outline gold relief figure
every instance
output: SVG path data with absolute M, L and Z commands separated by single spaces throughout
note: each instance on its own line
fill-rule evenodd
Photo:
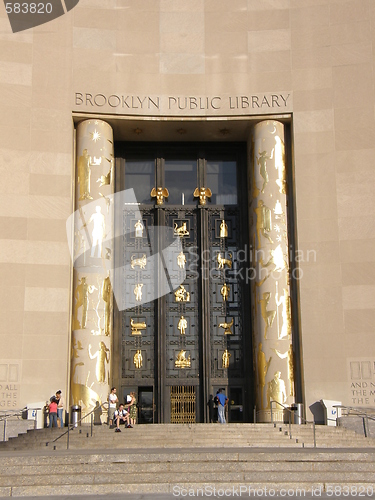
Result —
M 103 281 L 102 292 L 102 296 L 105 306 L 104 316 L 104 320 L 105 328 L 104 326 L 106 336 L 110 336 L 111 330 L 111 320 L 112 290 L 110 278 L 108 275 Z
M 81 384 L 74 381 L 75 373 L 77 366 L 84 366 L 83 361 L 74 365 L 72 372 L 71 389 L 71 393 L 73 405 L 80 405 L 84 407 L 84 409 L 95 406 L 98 400 L 101 405 L 101 399 L 97 393 L 87 386 L 88 380 L 86 381 L 86 385 Z M 94 384 L 92 382 L 91 386 Z
M 266 233 L 271 231 L 272 229 L 271 214 L 271 210 L 266 206 L 262 200 L 258 200 L 258 206 L 253 210 L 256 214 L 256 228 L 258 243 L 257 248 L 259 249 L 261 245 L 261 235 L 267 239 L 272 244 L 273 242 L 269 235 Z
M 191 361 L 190 354 L 187 359 L 186 356 L 186 352 L 185 350 L 181 350 L 177 355 L 177 359 L 175 361 L 175 367 L 184 368 L 186 368 L 191 366 Z
M 146 325 L 147 326 L 145 322 L 140 322 L 136 323 L 131 317 L 130 326 L 131 324 L 131 334 L 134 335 L 141 335 L 141 331 L 139 330 L 146 329 Z
M 279 187 L 279 192 L 282 194 L 286 194 L 286 177 L 285 154 L 285 147 L 284 143 L 279 136 L 275 136 L 275 146 L 274 150 L 275 154 L 275 167 L 278 171 L 278 178 L 276 182 Z
M 98 178 L 96 182 L 100 182 L 99 187 L 101 187 L 105 185 L 110 185 L 112 181 L 113 175 L 113 165 L 111 165 L 110 169 L 106 175 L 101 175 L 100 178 Z
M 284 380 L 280 378 L 282 372 L 278 371 L 274 373 L 274 378 L 268 383 L 267 392 L 267 408 L 270 408 L 270 401 L 272 400 L 282 404 L 286 403 L 286 389 Z M 276 404 L 276 408 L 282 409 L 282 407 Z
M 164 202 L 164 197 L 168 197 L 169 195 L 169 193 L 167 188 L 157 187 L 159 188 L 152 188 L 151 195 L 151 197 L 156 197 L 157 203 L 157 205 L 162 205 Z
M 275 219 L 281 220 L 281 221 L 285 222 L 285 215 L 283 211 L 282 206 L 279 200 L 277 200 L 274 208 L 273 211 L 275 215 Z
M 135 237 L 138 238 L 142 238 L 143 236 L 144 226 L 141 220 L 137 220 L 137 221 L 134 226 L 135 230 Z
M 220 225 L 220 238 L 227 238 L 228 236 L 228 227 L 224 219 L 223 219 Z
M 142 368 L 143 364 L 143 358 L 141 350 L 137 350 L 135 354 L 134 355 L 133 360 L 134 366 L 135 364 L 136 369 L 138 369 Z
M 137 266 L 144 270 L 146 267 L 147 261 L 146 254 L 143 254 L 142 257 L 138 258 L 134 255 L 131 256 L 131 268 L 133 269 Z
M 280 272 L 285 269 L 288 268 L 288 264 L 286 260 L 287 256 L 284 256 L 281 245 L 279 244 L 274 250 L 270 250 L 271 257 L 264 265 L 263 258 L 260 259 L 260 263 L 261 263 L 263 267 L 268 267 L 271 265 L 275 265 L 275 267 L 273 271 L 278 272 Z
M 260 170 L 260 175 L 261 175 L 263 179 L 263 183 L 262 187 L 261 192 L 264 193 L 265 188 L 269 181 L 269 177 L 267 171 L 267 160 L 272 159 L 273 157 L 273 151 L 272 149 L 271 155 L 267 157 L 267 152 L 265 151 L 259 152 L 259 156 L 257 157 L 256 158 L 258 166 L 259 164 Z
M 187 229 L 187 224 L 185 221 L 179 228 L 177 223 L 174 224 L 174 234 L 180 237 L 189 236 L 190 233 L 189 232 Z
M 200 205 L 206 205 L 207 201 L 207 198 L 211 198 L 212 197 L 212 193 L 210 189 L 211 188 L 204 188 L 206 187 L 198 188 L 199 187 L 195 188 L 193 195 L 194 197 L 198 197 L 199 195 L 199 201 Z
M 288 360 L 288 378 L 290 386 L 290 391 L 289 395 L 294 397 L 294 353 L 292 344 L 290 344 L 288 351 L 287 350 L 284 354 L 275 349 L 274 350 L 277 355 L 280 359 L 284 359 L 287 358 Z
M 186 257 L 183 252 L 182 250 L 178 255 L 177 258 L 177 263 L 180 268 L 183 269 L 185 268 L 186 261 Z
M 99 350 L 95 354 L 91 355 L 91 344 L 88 348 L 89 356 L 91 360 L 97 359 L 96 366 L 96 374 L 97 382 L 101 383 L 105 383 L 105 368 L 107 367 L 104 365 L 109 363 L 109 350 L 106 346 L 104 342 L 99 342 Z
M 134 289 L 135 300 L 139 302 L 142 300 L 142 290 L 143 284 L 137 284 Z
M 225 283 L 224 284 L 221 288 L 220 292 L 223 298 L 223 300 L 225 303 L 228 299 L 230 291 L 230 286 Z
M 87 316 L 89 301 L 88 296 L 89 292 L 91 295 L 97 288 L 93 285 L 89 285 L 86 281 L 86 277 L 82 277 L 79 281 L 79 283 L 76 288 L 74 296 L 76 301 L 74 309 L 73 330 L 80 329 L 85 329 L 87 324 Z M 81 323 L 79 323 L 78 318 L 78 309 L 82 306 L 82 314 Z
M 252 195 L 253 199 L 256 199 L 259 195 L 260 191 L 257 186 L 256 184 L 255 173 L 255 163 L 256 162 L 252 161 L 253 157 L 254 147 L 254 140 L 252 137 L 251 146 L 251 172 L 252 180 L 251 185 L 252 183 Z
M 218 269 L 224 269 L 225 264 L 226 265 L 231 269 L 232 267 L 232 255 L 231 253 L 227 254 L 229 255 L 229 258 L 228 259 L 221 256 L 221 253 L 218 253 L 217 258 L 218 265 Z
M 276 311 L 274 310 L 267 310 L 267 307 L 269 303 L 271 297 L 271 293 L 269 292 L 264 292 L 262 298 L 263 299 L 258 299 L 258 303 L 260 304 L 261 312 L 262 317 L 265 323 L 265 329 L 264 338 L 267 339 L 267 331 L 270 326 L 271 328 L 276 315 Z
M 80 357 L 78 353 L 79 350 L 83 350 L 82 343 L 78 339 L 78 342 L 74 336 L 73 339 L 71 351 L 71 357 L 72 359 L 76 359 Z
M 232 318 L 231 322 L 224 322 L 219 324 L 219 328 L 223 328 L 224 330 L 224 334 L 227 335 L 232 335 L 231 327 L 232 327 L 234 322 L 234 318 Z
M 107 213 L 109 213 L 110 206 L 111 202 L 111 198 L 106 196 L 99 192 L 98 194 L 104 199 L 106 203 Z
M 180 332 L 181 335 L 185 335 L 186 330 L 188 325 L 187 322 L 186 318 L 182 315 L 179 320 L 177 327 L 177 328 Z
M 222 368 L 229 368 L 229 359 L 231 356 L 227 349 L 223 352 L 222 357 Z
M 92 240 L 91 257 L 94 257 L 95 253 L 96 247 L 98 247 L 98 257 L 102 257 L 102 246 L 103 240 L 105 236 L 105 216 L 101 213 L 101 209 L 100 205 L 95 207 L 96 213 L 92 214 L 88 222 L 82 226 L 85 227 L 92 222 L 94 225 L 92 233 Z
M 79 157 L 77 165 L 77 171 L 78 173 L 77 178 L 79 185 L 79 194 L 80 192 L 79 200 L 81 201 L 87 199 L 93 200 L 90 194 L 90 179 L 91 175 L 90 162 L 91 158 L 88 154 L 88 150 L 84 148 L 82 156 Z
M 291 322 L 291 301 L 287 289 L 284 288 L 284 293 L 279 299 L 277 291 L 275 297 L 277 307 L 282 306 L 282 319 L 283 323 L 282 326 L 281 331 L 278 335 L 278 340 L 282 339 L 286 337 L 290 338 L 292 329 Z
M 265 353 L 262 350 L 262 343 L 258 343 L 257 364 L 257 368 L 259 388 L 261 407 L 261 409 L 264 409 L 263 395 L 264 391 L 265 384 L 265 380 L 272 358 L 270 355 L 268 362 L 266 359 Z
M 178 289 L 174 292 L 175 296 L 175 301 L 178 302 L 190 302 L 190 293 L 187 291 L 183 285 L 179 285 L 179 289 Z

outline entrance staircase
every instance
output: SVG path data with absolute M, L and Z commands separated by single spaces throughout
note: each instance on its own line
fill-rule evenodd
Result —
M 334 491 L 348 492 L 357 497 L 361 491 L 366 497 L 375 494 L 375 440 L 363 437 L 343 428 L 316 426 L 316 448 L 314 448 L 313 431 L 311 425 L 291 426 L 291 439 L 288 433 L 289 425 L 255 424 L 163 424 L 159 425 L 139 425 L 118 433 L 106 425 L 93 427 L 93 436 L 89 425 L 70 431 L 68 451 L 66 437 L 51 442 L 62 433 L 60 429 L 46 429 L 35 431 L 0 444 L 0 496 L 36 496 L 135 493 L 164 493 L 182 497 L 186 490 L 201 495 L 225 490 L 225 495 L 237 490 L 248 497 L 250 487 L 258 493 L 273 490 L 276 494 L 288 490 L 295 492 L 299 489 L 307 494 Z

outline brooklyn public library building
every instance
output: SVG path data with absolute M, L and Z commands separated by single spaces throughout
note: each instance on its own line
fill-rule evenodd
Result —
M 84 414 L 107 397 L 111 387 L 116 386 L 120 399 L 133 390 L 138 397 L 140 423 L 207 422 L 209 397 L 222 387 L 229 399 L 228 422 L 269 422 L 272 399 L 286 406 L 302 402 L 311 421 L 310 409 L 323 398 L 356 407 L 375 407 L 375 167 L 374 71 L 375 3 L 369 0 L 80 0 L 77 6 L 47 24 L 13 33 L 4 6 L 0 4 L 1 197 L 0 227 L 1 291 L 0 410 L 12 409 L 47 399 L 60 388 L 70 404 L 80 405 Z

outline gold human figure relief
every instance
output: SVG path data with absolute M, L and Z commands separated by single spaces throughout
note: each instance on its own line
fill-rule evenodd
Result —
M 105 383 L 105 368 L 107 367 L 104 365 L 109 363 L 109 350 L 106 346 L 104 342 L 101 341 L 99 344 L 99 350 L 92 355 L 91 350 L 91 344 L 89 344 L 88 349 L 89 356 L 91 360 L 97 359 L 96 366 L 96 374 L 97 382 L 101 383 Z
M 101 209 L 100 205 L 95 207 L 96 213 L 92 214 L 88 222 L 83 225 L 84 228 L 92 222 L 94 225 L 92 233 L 92 240 L 91 257 L 94 257 L 95 253 L 96 247 L 98 247 L 98 257 L 102 257 L 102 246 L 103 240 L 105 236 L 105 216 L 101 213 Z
M 187 224 L 185 221 L 179 228 L 177 223 L 174 224 L 174 234 L 180 237 L 189 236 L 190 233 L 189 232 L 187 229 Z
M 269 160 L 273 158 L 273 154 L 274 150 L 272 150 L 271 155 L 267 157 L 267 152 L 265 151 L 259 152 L 259 156 L 255 158 L 257 159 L 257 163 L 258 164 L 260 168 L 259 172 L 263 179 L 263 183 L 262 187 L 261 192 L 264 193 L 265 188 L 269 181 L 269 177 L 267 171 L 267 160 Z
M 186 261 L 186 257 L 183 252 L 182 250 L 178 255 L 177 258 L 177 263 L 180 268 L 183 269 L 185 268 Z
M 258 343 L 257 362 L 257 367 L 258 379 L 260 396 L 261 402 L 260 400 L 262 410 L 264 409 L 264 405 L 263 396 L 265 384 L 265 379 L 272 359 L 271 355 L 267 362 L 265 354 L 262 350 L 262 343 Z
M 88 199 L 92 200 L 93 199 L 90 194 L 90 186 L 91 170 L 90 168 L 91 158 L 88 154 L 88 150 L 84 148 L 82 156 L 79 157 L 77 164 L 77 178 L 79 185 L 79 201 L 83 200 Z
M 130 326 L 131 324 L 131 334 L 134 335 L 141 335 L 141 330 L 146 329 L 147 326 L 145 322 L 140 322 L 136 323 L 131 317 Z
M 234 333 L 231 331 L 231 327 L 232 327 L 234 322 L 234 318 L 232 318 L 231 322 L 224 322 L 219 324 L 219 328 L 223 328 L 224 330 L 224 334 L 227 335 L 231 335 Z
M 179 285 L 179 289 L 178 289 L 174 292 L 175 296 L 175 301 L 178 302 L 190 302 L 190 293 L 187 291 L 183 285 Z
M 137 284 L 134 289 L 135 300 L 139 302 L 142 300 L 142 290 L 143 284 Z
M 162 205 L 164 202 L 164 198 L 169 196 L 169 192 L 167 188 L 157 187 L 156 190 L 154 186 L 151 191 L 151 197 L 156 197 L 157 203 L 157 205 Z
M 111 198 L 104 195 L 100 192 L 98 194 L 104 199 L 106 203 L 107 213 L 109 213 L 110 206 L 111 202 Z
M 105 305 L 104 310 L 104 331 L 106 336 L 110 336 L 111 332 L 111 327 L 112 293 L 112 288 L 110 279 L 109 275 L 103 280 L 102 291 L 102 297 Z
M 252 160 L 251 162 L 251 166 L 252 186 L 252 195 L 253 199 L 256 199 L 259 195 L 260 191 L 257 186 L 256 184 L 255 173 L 255 164 Z M 253 158 L 254 144 L 254 138 L 252 137 L 251 145 L 251 149 L 252 153 L 251 155 Z
M 275 297 L 277 307 L 282 306 L 282 318 L 283 324 L 280 333 L 278 331 L 278 340 L 282 339 L 286 337 L 290 338 L 292 330 L 291 321 L 291 301 L 287 289 L 284 288 L 284 294 L 279 298 L 277 291 Z
M 224 284 L 221 288 L 220 292 L 223 298 L 223 300 L 225 303 L 228 299 L 230 291 L 230 286 L 225 283 Z
M 85 329 L 87 324 L 87 316 L 89 301 L 88 296 L 89 292 L 91 295 L 97 288 L 93 285 L 89 285 L 86 281 L 86 277 L 82 277 L 79 281 L 79 283 L 76 288 L 74 295 L 76 301 L 74 309 L 73 330 L 80 329 Z M 82 306 L 82 314 L 81 323 L 79 323 L 78 318 L 78 309 Z
M 180 332 L 181 335 L 185 335 L 186 330 L 188 325 L 186 318 L 182 315 L 179 320 L 177 327 L 177 328 Z
M 231 253 L 227 254 L 229 255 L 229 258 L 228 259 L 224 257 L 221 256 L 221 253 L 218 253 L 217 258 L 218 265 L 218 269 L 224 269 L 224 266 L 227 265 L 231 270 L 232 266 L 232 255 Z
M 137 220 L 137 221 L 134 226 L 135 230 L 135 237 L 138 238 L 142 238 L 143 236 L 144 226 L 141 220 Z
M 186 356 L 186 352 L 185 350 L 181 350 L 177 355 L 177 359 L 175 361 L 175 367 L 184 368 L 190 367 L 191 365 L 191 359 L 190 354 L 187 359 Z
M 256 228 L 258 243 L 257 248 L 259 249 L 261 245 L 261 235 L 267 239 L 272 244 L 273 242 L 271 238 L 267 233 L 271 231 L 272 229 L 271 214 L 271 210 L 266 206 L 262 200 L 258 200 L 257 208 L 253 208 L 256 215 Z
M 142 257 L 138 258 L 134 255 L 131 256 L 131 268 L 133 269 L 137 266 L 144 270 L 146 267 L 147 261 L 146 254 L 143 254 Z
M 279 136 L 275 136 L 275 145 L 274 149 L 275 155 L 275 167 L 278 172 L 278 178 L 276 182 L 279 187 L 279 192 L 282 194 L 286 194 L 286 177 L 285 154 L 285 147 L 284 143 Z
M 228 236 L 228 227 L 224 219 L 223 219 L 220 225 L 220 238 L 227 238 Z
M 289 395 L 294 397 L 294 353 L 292 344 L 291 343 L 287 352 L 283 353 L 280 352 L 276 349 L 274 349 L 275 352 L 280 359 L 284 359 L 287 358 L 288 360 L 288 378 L 290 385 L 290 391 Z
M 111 167 L 107 174 L 106 175 L 102 175 L 98 178 L 96 182 L 100 182 L 99 187 L 101 187 L 105 185 L 110 185 L 112 181 L 113 174 L 112 171 L 113 173 L 112 165 Z
M 229 368 L 229 360 L 231 356 L 231 352 L 230 354 L 227 349 L 223 352 L 222 357 L 222 368 Z
M 281 379 L 281 371 L 276 371 L 272 380 L 268 382 L 267 393 L 267 408 L 270 408 L 270 401 L 272 400 L 282 404 L 286 403 L 286 389 L 284 380 Z M 276 404 L 276 408 L 282 409 L 282 407 Z
M 282 206 L 279 200 L 277 200 L 274 208 L 273 211 L 275 215 L 275 219 L 282 219 L 284 222 L 284 217 L 285 215 L 283 211 Z
M 286 260 L 286 256 L 284 256 L 281 245 L 279 244 L 273 251 L 271 248 L 270 252 L 271 256 L 269 260 L 264 265 L 263 258 L 260 259 L 260 263 L 261 263 L 263 267 L 268 267 L 271 265 L 275 265 L 275 267 L 273 271 L 278 272 L 280 272 L 285 269 L 288 268 L 288 264 Z
M 264 338 L 267 339 L 267 331 L 270 326 L 271 328 L 276 315 L 276 311 L 274 310 L 267 310 L 267 306 L 268 306 L 270 300 L 271 294 L 270 292 L 264 292 L 262 296 L 262 299 L 258 299 L 258 303 L 260 304 L 261 312 L 262 317 L 265 323 L 265 329 Z
M 211 198 L 212 197 L 212 193 L 210 189 L 211 188 L 206 188 L 204 187 L 198 188 L 199 187 L 195 188 L 193 195 L 194 197 L 198 197 L 199 195 L 199 201 L 200 205 L 206 205 L 207 201 L 207 198 Z
M 141 350 L 137 350 L 135 354 L 134 355 L 133 360 L 134 366 L 135 364 L 136 369 L 138 369 L 142 368 L 143 364 L 143 358 Z

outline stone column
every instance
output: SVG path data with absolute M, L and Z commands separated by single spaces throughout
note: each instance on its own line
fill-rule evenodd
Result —
M 111 280 L 113 252 L 114 217 L 113 213 L 114 167 L 113 133 L 110 125 L 103 121 L 91 119 L 81 122 L 77 127 L 76 152 L 74 235 L 72 238 L 74 242 L 73 258 L 74 264 L 73 278 L 71 360 L 71 382 L 70 399 L 71 404 L 82 406 L 82 416 L 95 407 L 97 400 L 100 404 L 107 399 L 111 377 L 111 366 L 113 342 L 112 331 L 113 294 Z
M 254 127 L 250 142 L 250 199 L 250 233 L 252 249 L 253 278 L 251 282 L 254 356 L 256 368 L 256 393 L 257 421 L 269 422 L 271 418 L 270 401 L 275 400 L 289 407 L 294 401 L 294 357 L 291 326 L 291 307 L 289 283 L 289 271 L 287 211 L 287 192 L 284 135 L 284 128 L 282 123 L 272 120 L 268 120 L 259 123 Z M 282 420 L 283 409 L 279 406 L 273 405 L 274 418 Z

